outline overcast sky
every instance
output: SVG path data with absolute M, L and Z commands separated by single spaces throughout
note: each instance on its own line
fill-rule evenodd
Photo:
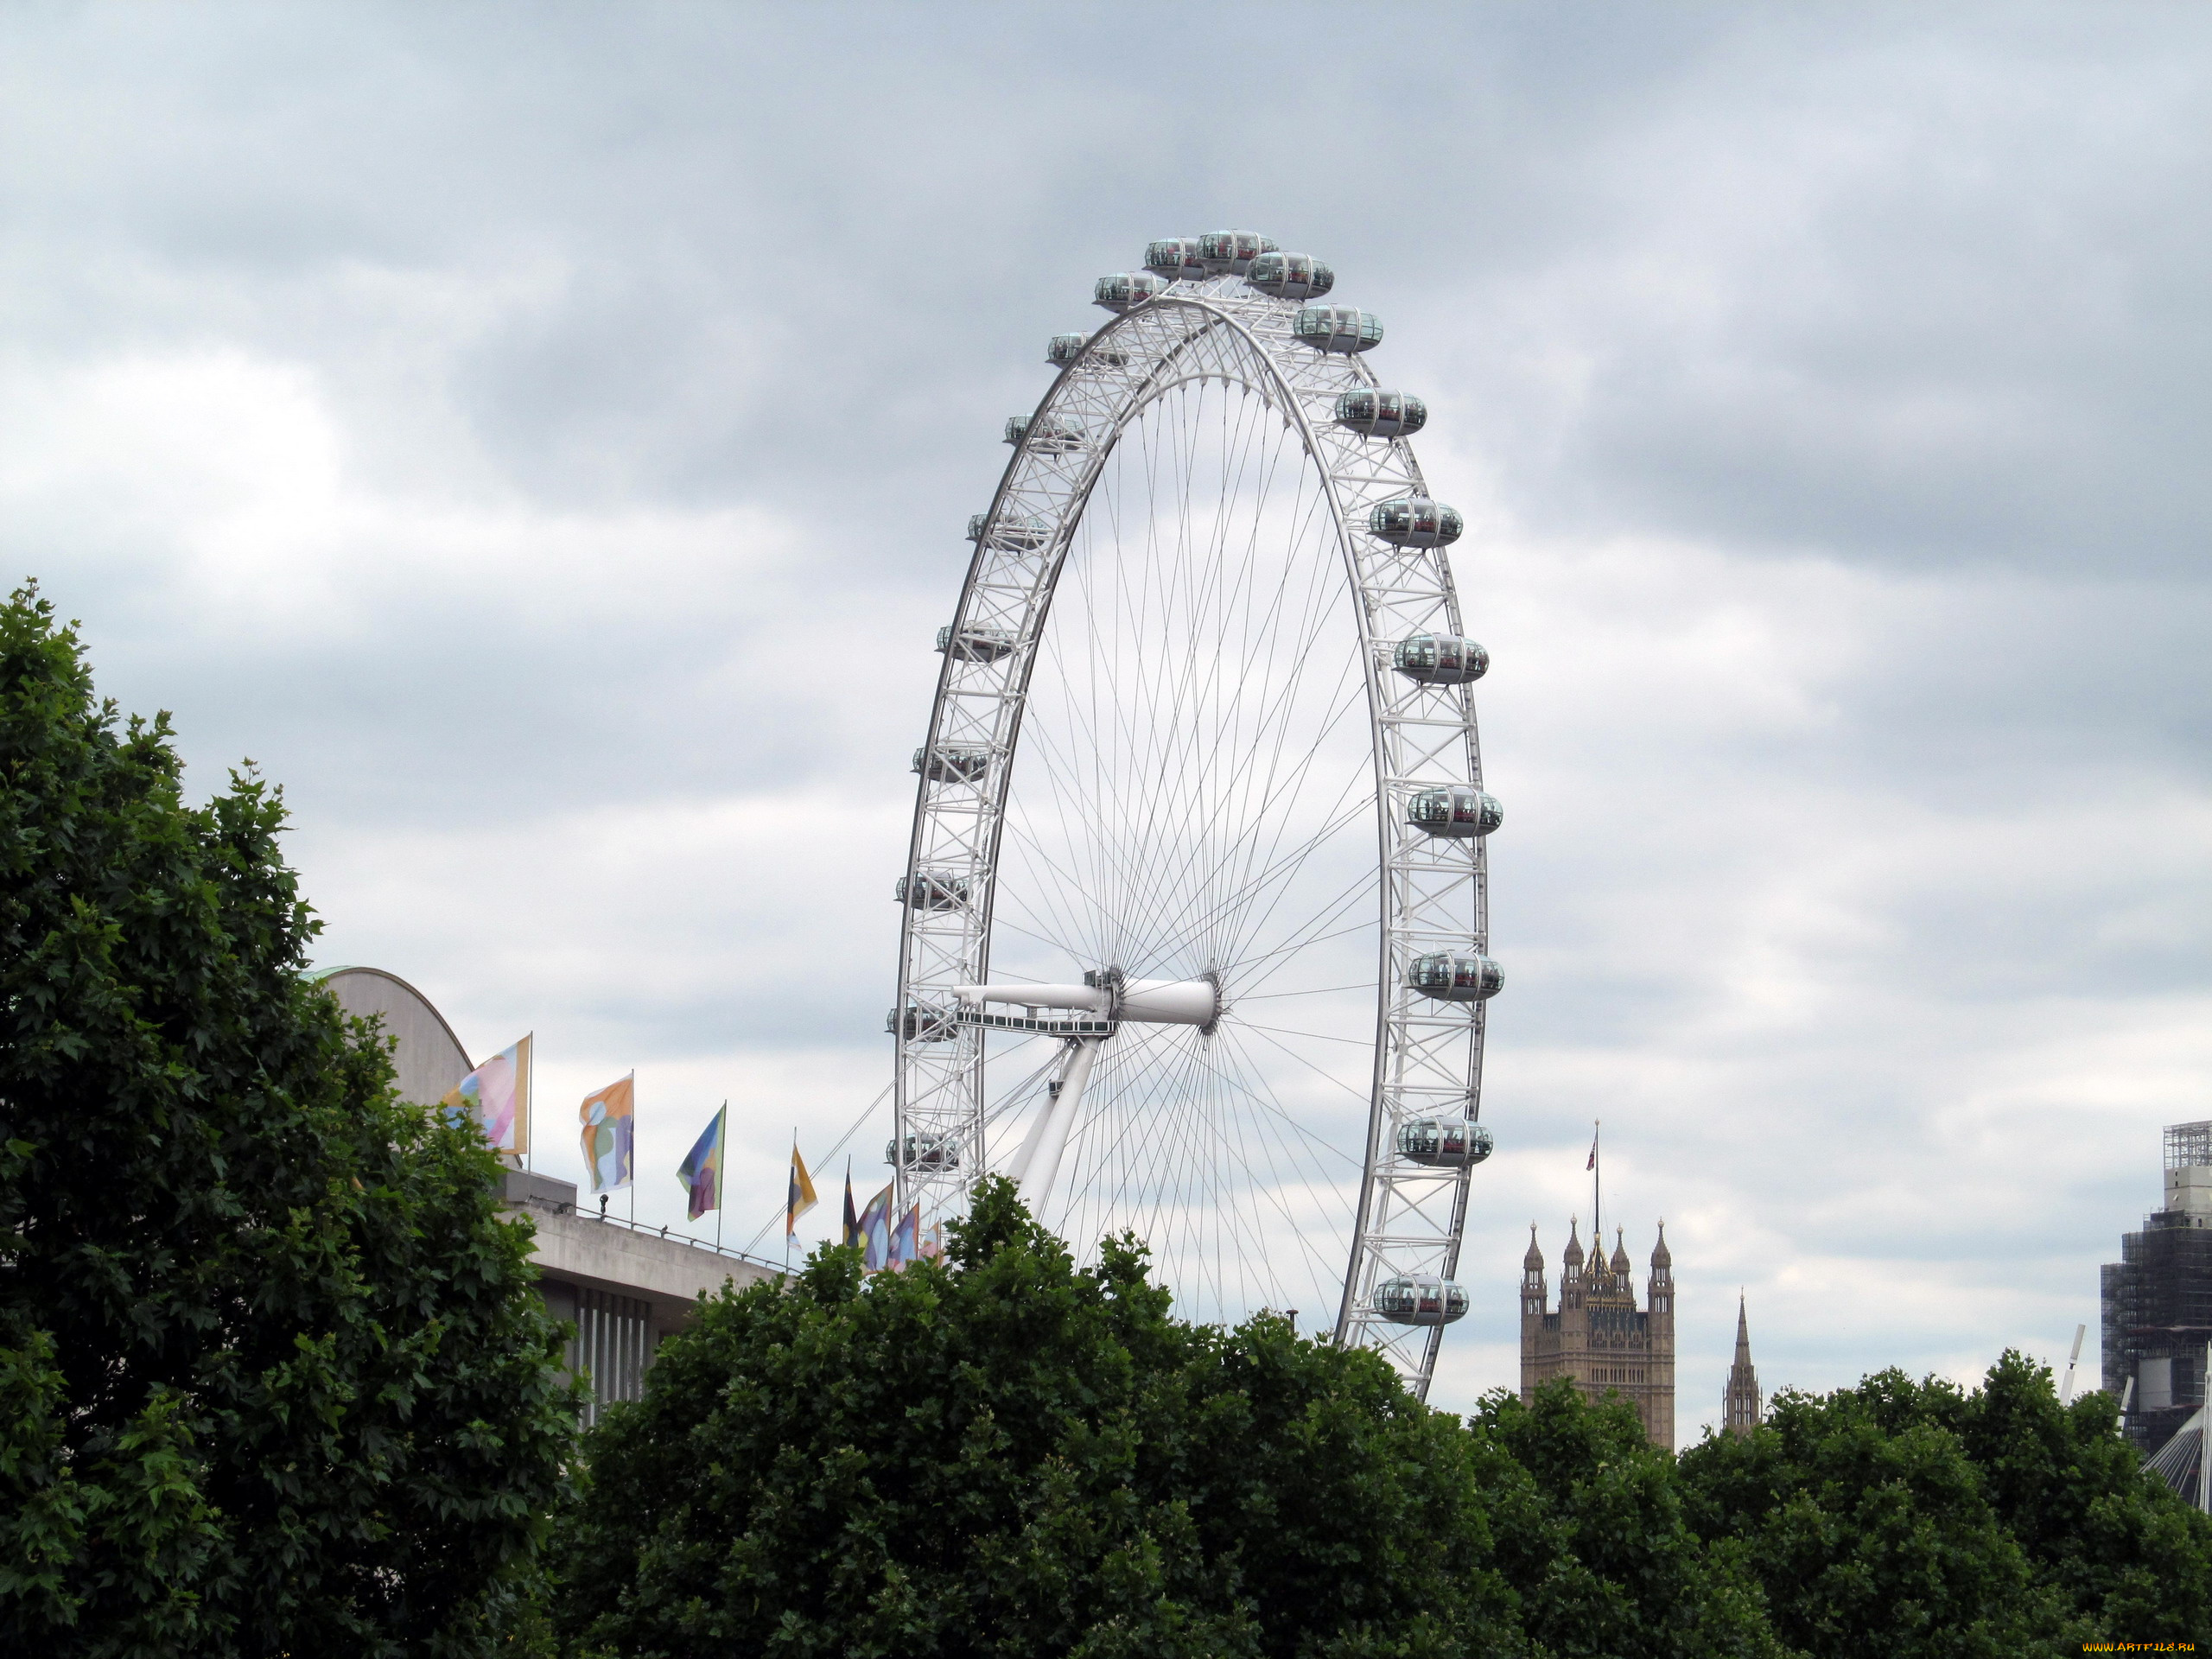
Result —
M 779 1203 L 789 1134 L 821 1158 L 883 1086 L 913 747 L 968 548 L 959 533 L 1005 463 L 997 427 L 1044 391 L 1046 336 L 1095 324 L 1091 279 L 1138 264 L 1147 238 L 1239 225 L 1332 262 L 1344 297 L 1385 318 L 1384 375 L 1431 401 L 1422 464 L 1471 524 L 1452 557 L 1472 626 L 1496 658 L 1480 700 L 1489 775 L 1511 816 L 1492 843 L 1496 950 L 1511 980 L 1493 1009 L 1485 1110 L 1501 1149 L 1479 1172 L 1463 1274 L 1475 1312 L 1447 1338 L 1440 1404 L 1516 1382 L 1515 1278 L 1532 1218 L 1555 1263 L 1602 1116 L 1608 1203 L 1640 1264 L 1663 1216 L 1681 1282 L 1682 1432 L 1714 1419 L 1742 1285 L 1765 1384 L 1832 1387 L 1885 1364 L 1972 1376 L 2010 1344 L 2051 1357 L 2096 1313 L 2096 1267 L 2158 1198 L 2159 1125 L 2212 1114 L 2206 719 L 2212 378 L 2212 12 L 2196 6 L 1590 6 L 12 5 L 0 26 L 0 538 L 85 631 L 105 693 L 175 714 L 199 794 L 247 755 L 284 785 L 327 960 L 390 968 L 437 1001 L 478 1056 L 537 1032 L 544 1168 L 576 1173 L 569 1103 L 635 1066 L 643 1116 L 641 1217 L 682 1219 L 673 1164 L 721 1097 L 733 1103 L 734 1243 Z M 881 1121 L 850 1141 L 863 1192 L 883 1179 Z

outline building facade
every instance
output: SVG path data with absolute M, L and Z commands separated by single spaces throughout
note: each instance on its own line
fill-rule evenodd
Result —
M 644 1375 L 659 1343 L 693 1316 L 699 1296 L 780 1275 L 779 1266 L 709 1243 L 580 1207 L 575 1184 L 518 1167 L 503 1172 L 502 1207 L 508 1217 L 531 1222 L 539 1294 L 550 1315 L 575 1326 L 564 1353 L 567 1369 L 590 1384 L 584 1420 L 589 1425 L 609 1403 L 641 1398 Z M 469 1075 L 472 1062 L 448 1023 L 413 985 L 383 969 L 350 965 L 311 974 L 352 1016 L 376 1019 L 394 1046 L 395 1082 L 402 1099 L 433 1105 Z
M 2102 1380 L 2105 1389 L 2124 1402 L 2123 1424 L 2127 1437 L 2145 1456 L 2159 1452 L 2207 1401 L 2207 1349 L 2212 1342 L 2212 1120 L 2168 1126 L 2164 1131 L 2164 1206 L 2146 1217 L 2141 1230 L 2122 1235 L 2120 1261 L 2101 1268 Z
M 1747 1438 L 1762 1420 L 1763 1399 L 1751 1353 L 1745 1300 L 1739 1294 L 1739 1313 L 1734 1359 L 1724 1389 L 1722 1426 L 1725 1433 Z
M 1608 1262 L 1599 1240 L 1587 1261 L 1571 1220 L 1557 1309 L 1550 1307 L 1545 1263 L 1533 1223 L 1522 1289 L 1521 1394 L 1525 1401 L 1543 1383 L 1562 1376 L 1572 1379 L 1580 1391 L 1593 1401 L 1616 1393 L 1632 1403 L 1652 1443 L 1672 1451 L 1675 1444 L 1675 1309 L 1670 1258 L 1662 1227 L 1649 1263 L 1646 1308 L 1637 1309 L 1631 1265 L 1618 1229 L 1616 1249 Z

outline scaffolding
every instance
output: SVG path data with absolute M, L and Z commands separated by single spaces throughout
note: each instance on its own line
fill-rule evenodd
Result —
M 2212 1166 L 2212 1118 L 2197 1122 L 2166 1126 L 2164 1133 L 2165 1169 Z

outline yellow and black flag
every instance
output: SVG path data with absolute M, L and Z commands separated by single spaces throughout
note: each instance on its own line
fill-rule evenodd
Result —
M 792 1149 L 787 1200 L 787 1238 L 794 1236 L 798 1220 L 815 1207 L 817 1202 L 817 1192 L 794 1140 Z

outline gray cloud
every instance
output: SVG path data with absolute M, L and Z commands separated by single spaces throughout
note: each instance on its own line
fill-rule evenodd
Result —
M 2155 1191 L 2155 1126 L 2205 1111 L 2207 353 L 2204 99 L 2212 24 L 2172 7 L 1834 8 L 654 7 L 19 9 L 0 22 L 0 550 L 85 620 L 105 688 L 135 708 L 175 708 L 199 783 L 249 753 L 286 785 L 334 958 L 376 960 L 423 982 L 480 1050 L 538 1030 L 549 1100 L 637 1065 L 647 1091 L 646 1159 L 672 1162 L 721 1094 L 737 1100 L 748 1214 L 777 1201 L 784 1136 L 834 1140 L 880 1086 L 911 748 L 965 552 L 958 531 L 1004 464 L 997 424 L 1042 390 L 1044 337 L 1090 322 L 1089 280 L 1135 262 L 1146 238 L 1242 221 L 1324 256 L 1390 327 L 1380 363 L 1436 409 L 1423 461 L 1474 523 L 1456 568 L 1497 665 L 1483 701 L 1491 774 L 1512 813 L 1497 844 L 1497 926 L 1512 988 L 1497 1007 L 1487 1114 L 1501 1133 L 1466 1257 L 1476 1301 L 1439 1390 L 1457 1404 L 1513 1377 L 1511 1281 L 1532 1216 L 1556 1256 L 1593 1116 L 1607 1122 L 1609 1187 L 1639 1258 L 1664 1213 L 1686 1294 L 1685 1422 L 1715 1402 L 1742 1281 L 1768 1379 L 1827 1385 L 1885 1362 L 1973 1370 L 2009 1342 L 2053 1351 L 2094 1309 L 2094 1265 Z

